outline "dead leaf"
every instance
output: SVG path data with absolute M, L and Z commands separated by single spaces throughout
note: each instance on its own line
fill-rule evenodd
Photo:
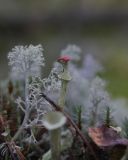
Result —
M 120 160 L 123 156 L 125 153 L 126 148 L 128 145 L 128 139 L 124 138 L 121 137 L 117 131 L 112 128 L 108 127 L 104 125 L 103 125 L 99 127 L 89 128 L 88 133 L 92 140 L 98 147 L 102 149 L 108 154 L 109 158 L 109 160 Z
M 124 138 L 121 138 L 119 134 L 112 128 L 106 127 L 108 126 L 103 125 L 103 126 L 91 128 L 90 127 L 88 131 L 90 138 L 91 136 L 91 139 L 95 142 L 97 146 L 102 147 L 108 147 L 117 145 L 121 145 L 128 146 L 128 139 Z

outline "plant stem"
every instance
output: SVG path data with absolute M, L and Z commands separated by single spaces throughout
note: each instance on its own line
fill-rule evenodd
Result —
M 52 159 L 55 160 L 60 160 L 60 156 L 61 148 L 60 150 L 61 146 L 61 129 L 59 128 L 56 129 L 51 131 L 51 145 Z M 63 72 L 64 76 L 59 78 L 61 78 L 62 85 L 61 83 L 61 89 L 60 96 L 58 101 L 58 105 L 62 107 L 62 109 L 64 109 L 65 103 L 65 99 L 67 87 L 68 81 L 66 80 L 65 79 L 68 74 L 68 68 L 66 63 L 65 65 L 63 65 L 64 72 L 63 70 Z
M 108 106 L 106 109 L 106 115 L 105 124 L 109 127 L 110 127 L 110 123 L 111 119 L 110 114 L 110 108 Z
M 61 144 L 60 145 L 61 137 L 61 130 L 59 127 L 58 129 L 52 130 L 51 133 L 51 143 L 52 141 L 51 145 L 52 159 L 53 160 L 60 160 L 60 156 Z
M 78 127 L 81 131 L 82 129 L 82 110 L 80 105 L 80 109 L 79 107 L 77 114 L 78 114 Z
M 58 103 L 58 105 L 62 107 L 63 109 L 65 104 L 65 99 L 67 87 L 67 84 L 68 82 L 64 80 L 62 80 L 62 84 L 61 88 L 60 97 Z

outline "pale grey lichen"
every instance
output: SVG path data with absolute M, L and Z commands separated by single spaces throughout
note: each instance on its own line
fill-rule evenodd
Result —
M 16 133 L 13 138 L 13 140 L 17 139 L 18 137 L 25 128 L 29 128 L 31 130 L 31 134 L 24 138 L 30 139 L 28 140 L 34 140 L 32 143 L 36 142 L 35 141 L 33 130 L 32 132 L 32 128 L 37 127 L 43 126 L 43 122 L 42 118 L 47 112 L 52 111 L 50 104 L 45 100 L 44 99 L 41 95 L 41 90 L 43 83 L 41 79 L 42 78 L 36 77 L 32 77 L 31 83 L 29 83 L 28 87 L 27 104 L 26 106 L 26 97 L 24 98 L 19 97 L 16 101 L 17 105 L 23 112 L 25 116 L 24 115 L 24 119 L 19 129 Z
M 82 63 L 81 73 L 85 78 L 89 79 L 89 80 L 94 78 L 96 75 L 98 73 L 103 71 L 103 67 L 102 66 L 91 54 L 88 54 L 84 56 L 83 65 Z
M 63 70 L 62 66 L 57 62 L 55 62 L 52 69 L 51 70 L 51 71 L 48 77 L 43 79 L 43 84 L 45 91 L 49 92 L 54 91 L 58 91 L 61 87 L 61 81 L 58 76 Z
M 106 90 L 105 92 L 106 82 L 101 79 L 102 78 L 97 77 L 93 79 L 91 83 L 90 90 L 89 99 L 91 103 L 93 103 L 94 106 L 96 103 L 100 103 L 103 99 L 104 101 L 107 96 L 108 98 L 108 94 Z
M 21 134 L 21 133 L 24 128 L 25 127 L 29 125 L 30 126 L 30 114 L 33 109 L 37 110 L 36 113 L 37 113 L 34 120 L 38 122 L 38 120 L 42 115 L 41 111 L 43 111 L 38 107 L 40 106 L 39 99 L 39 87 L 41 86 L 37 86 L 40 83 L 36 83 L 36 86 L 35 85 L 33 81 L 32 82 L 30 85 L 29 77 L 38 76 L 40 75 L 41 71 L 41 66 L 44 66 L 45 64 L 45 60 L 43 54 L 43 49 L 41 45 L 33 46 L 34 45 L 30 45 L 28 46 L 15 46 L 8 54 L 9 64 L 11 67 L 11 71 L 13 74 L 14 72 L 17 77 L 22 75 L 23 79 L 25 83 L 24 92 L 24 101 L 20 99 L 17 100 L 17 105 L 24 113 L 25 114 L 24 119 L 19 129 L 16 133 L 13 138 L 13 140 L 18 138 L 19 134 Z M 37 107 L 39 108 L 36 108 Z M 29 121 L 29 124 L 28 123 Z
M 89 87 L 89 81 L 81 75 L 80 69 L 75 65 L 73 64 L 69 64 L 69 70 L 71 74 L 72 78 L 72 79 L 69 84 L 67 93 L 66 100 L 68 104 L 70 107 L 71 109 L 71 106 L 86 106 L 86 102 L 87 102 L 86 100 L 88 95 Z
M 91 83 L 89 91 L 88 106 L 90 109 L 90 115 L 92 115 L 91 120 L 92 121 L 91 124 L 92 125 L 98 124 L 100 122 L 101 124 L 103 119 L 104 114 L 103 113 L 107 107 L 111 107 L 111 100 L 109 95 L 107 91 L 106 90 L 106 85 L 105 80 L 104 82 L 101 78 L 97 77 L 93 79 Z
M 73 44 L 74 45 L 68 45 L 66 48 L 61 51 L 61 56 L 64 56 L 62 55 L 66 56 L 70 56 L 71 60 L 77 61 L 80 60 L 81 50 L 79 47 Z
M 103 67 L 98 63 L 92 55 L 88 54 L 89 55 L 85 55 L 83 62 L 83 64 L 79 67 L 78 68 L 77 64 L 72 63 L 72 60 L 68 67 L 72 77 L 72 80 L 69 85 L 68 90 L 68 94 L 66 99 L 67 99 L 69 105 L 76 106 L 80 105 L 84 107 L 87 106 L 88 97 L 90 85 L 91 81 L 96 77 L 97 73 L 103 71 Z
M 41 81 L 43 81 L 43 90 L 47 96 L 49 96 L 53 101 L 54 99 L 54 102 L 58 103 L 58 100 L 60 92 L 61 85 L 61 81 L 58 76 L 63 70 L 62 66 L 57 62 L 55 62 L 52 69 L 51 69 L 50 73 L 47 78 L 45 78 Z
M 40 69 L 40 67 L 45 65 L 45 62 L 43 54 L 43 49 L 41 45 L 34 46 L 32 45 L 26 46 L 22 46 L 18 45 L 20 46 L 16 46 L 8 53 L 9 65 L 11 66 L 12 72 L 18 73 L 17 74 L 17 76 L 22 74 L 23 75 L 25 76 L 27 74 L 29 76 L 35 75 L 39 75 L 41 67 Z

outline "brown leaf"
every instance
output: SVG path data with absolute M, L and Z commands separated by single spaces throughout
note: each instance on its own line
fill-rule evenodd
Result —
M 25 160 L 25 158 L 23 154 L 19 149 L 20 148 L 15 147 L 16 151 L 17 154 L 20 159 L 21 160 Z
M 99 148 L 104 149 L 104 151 L 108 154 L 109 158 L 109 160 L 120 160 L 123 156 L 125 154 L 126 146 L 128 146 L 128 139 L 122 138 L 121 137 L 117 131 L 116 131 L 112 128 L 108 127 L 104 125 L 103 126 L 91 128 L 89 128 L 88 133 L 92 140 Z
M 91 137 L 91 139 L 98 145 L 96 146 L 103 147 L 108 147 L 117 145 L 121 145 L 128 146 L 128 139 L 124 138 L 121 138 L 119 134 L 112 128 L 108 127 L 104 125 L 102 126 L 93 128 L 89 128 L 88 132 L 90 137 Z

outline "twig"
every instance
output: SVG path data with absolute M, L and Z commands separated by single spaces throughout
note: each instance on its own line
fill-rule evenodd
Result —
M 25 157 L 24 156 L 21 152 L 17 147 L 14 142 L 9 143 L 11 142 L 7 142 L 6 144 L 10 152 L 12 159 L 14 160 L 18 159 L 15 157 L 17 156 L 19 160 L 25 160 Z
M 63 110 L 61 107 L 56 104 L 48 97 L 43 93 L 39 94 L 54 107 L 54 109 L 63 113 L 67 119 L 70 125 L 74 126 L 72 127 L 76 130 L 76 134 L 77 132 L 79 136 L 80 137 L 84 144 L 84 146 L 87 146 L 89 150 L 90 150 L 92 154 L 95 159 L 95 160 L 99 160 L 98 159 L 92 147 L 86 139 L 85 137 L 77 126 L 68 114 L 69 113 L 67 113 L 64 111 Z
M 10 153 L 12 159 L 15 160 L 16 158 L 15 157 L 12 149 L 10 143 L 6 143 L 6 145 Z

